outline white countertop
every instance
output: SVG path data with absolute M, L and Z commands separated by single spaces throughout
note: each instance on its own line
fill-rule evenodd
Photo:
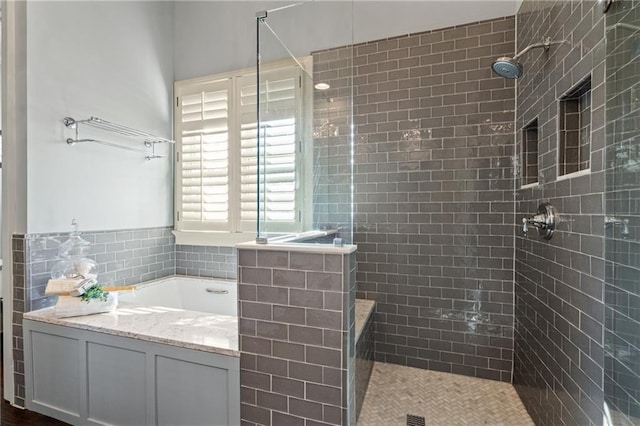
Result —
M 148 341 L 236 357 L 240 356 L 238 341 L 238 322 L 236 317 L 162 307 L 144 306 L 128 304 L 122 304 L 114 312 L 67 318 L 55 318 L 53 307 L 25 313 L 23 318 L 37 321 Z
M 53 307 L 25 313 L 24 318 L 26 319 L 136 339 L 236 357 L 240 356 L 238 340 L 238 321 L 236 317 L 170 308 L 127 304 L 121 304 L 114 312 L 67 318 L 55 318 Z M 355 342 L 359 339 L 367 320 L 374 310 L 375 301 L 356 299 L 355 316 Z

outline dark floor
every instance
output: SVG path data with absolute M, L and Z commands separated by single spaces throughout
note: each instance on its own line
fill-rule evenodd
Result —
M 31 411 L 19 409 L 12 406 L 2 397 L 0 397 L 1 402 L 0 407 L 0 426 L 57 426 L 66 425 L 68 424 L 40 414 Z M 2 357 L 0 357 L 0 395 L 3 395 L 3 374 Z

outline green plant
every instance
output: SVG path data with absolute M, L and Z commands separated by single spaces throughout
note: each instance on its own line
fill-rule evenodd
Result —
M 85 289 L 85 292 L 80 296 L 81 300 L 88 303 L 92 300 L 96 299 L 102 301 L 107 301 L 108 297 L 108 293 L 102 289 L 102 288 L 99 284 L 95 284 Z

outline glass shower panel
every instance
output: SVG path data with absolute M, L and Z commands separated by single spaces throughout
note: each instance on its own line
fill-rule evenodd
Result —
M 351 2 L 306 2 L 258 13 L 256 18 L 257 32 L 257 80 L 247 85 L 247 96 L 257 97 L 253 110 L 247 110 L 247 148 L 243 160 L 245 181 L 242 185 L 244 209 L 248 221 L 257 219 L 259 242 L 277 243 L 352 244 L 353 212 L 352 57 Z M 336 15 L 345 21 L 335 27 Z
M 605 255 L 607 263 L 605 289 L 605 424 L 616 425 L 640 425 L 640 9 L 638 0 L 626 0 L 614 3 L 607 15 L 606 64 L 606 180 Z

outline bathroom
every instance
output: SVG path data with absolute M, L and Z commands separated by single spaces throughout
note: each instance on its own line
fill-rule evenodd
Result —
M 312 275 L 318 255 L 348 285 L 335 292 L 347 322 L 314 328 L 343 333 L 342 357 L 352 349 L 351 297 L 376 302 L 371 319 L 374 367 L 359 424 L 382 424 L 383 404 L 367 413 L 378 374 L 402 366 L 448 377 L 485 379 L 491 384 L 509 386 L 533 423 L 543 425 L 638 424 L 640 405 L 638 370 L 638 230 L 637 109 L 638 1 L 472 1 L 306 2 L 290 7 L 288 2 L 2 2 L 3 153 L 2 252 L 8 257 L 3 270 L 3 398 L 19 408 L 27 405 L 22 314 L 50 306 L 54 301 L 42 294 L 56 255 L 56 245 L 66 238 L 75 217 L 99 267 L 101 280 L 124 286 L 175 275 L 239 280 L 240 418 L 251 424 L 352 424 L 352 404 L 320 395 L 320 406 L 343 409 L 339 420 L 316 416 L 317 404 L 307 390 L 303 412 L 278 405 L 285 391 L 266 391 L 256 377 L 279 375 L 259 370 L 264 341 L 286 343 L 294 357 L 295 342 L 250 327 L 257 316 L 242 307 L 285 304 L 250 298 L 263 272 L 284 270 L 281 253 Z M 331 85 L 324 94 L 314 91 L 313 139 L 346 148 L 322 164 L 312 152 L 314 179 L 337 178 L 314 197 L 326 203 L 309 221 L 339 226 L 343 247 L 322 243 L 320 255 L 307 245 L 266 244 L 235 247 L 239 243 L 256 241 L 255 224 L 238 221 L 233 232 L 202 233 L 180 224 L 174 199 L 174 147 L 160 144 L 157 152 L 168 157 L 145 160 L 143 155 L 96 144 L 65 144 L 76 133 L 62 124 L 65 116 L 80 120 L 94 116 L 178 140 L 175 97 L 182 84 L 255 66 L 257 49 L 263 65 L 294 58 L 312 58 L 313 72 L 299 77 Z M 425 401 L 400 415 L 423 416 L 428 424 L 478 424 L 458 417 L 461 404 L 453 400 L 436 406 L 449 420 L 436 421 L 440 412 L 419 412 Z M 490 66 L 498 58 L 517 55 L 523 74 L 514 81 L 494 74 Z M 554 205 L 557 221 L 552 235 L 533 220 L 523 233 L 523 218 L 534 218 L 543 203 Z M 353 396 L 354 367 L 344 360 L 335 366 L 343 376 L 333 388 Z M 580 126 L 564 118 L 573 108 L 582 112 Z M 264 232 L 281 231 L 272 223 L 258 221 Z M 246 280 L 241 271 L 258 272 Z M 569 139 L 581 141 L 567 149 Z

